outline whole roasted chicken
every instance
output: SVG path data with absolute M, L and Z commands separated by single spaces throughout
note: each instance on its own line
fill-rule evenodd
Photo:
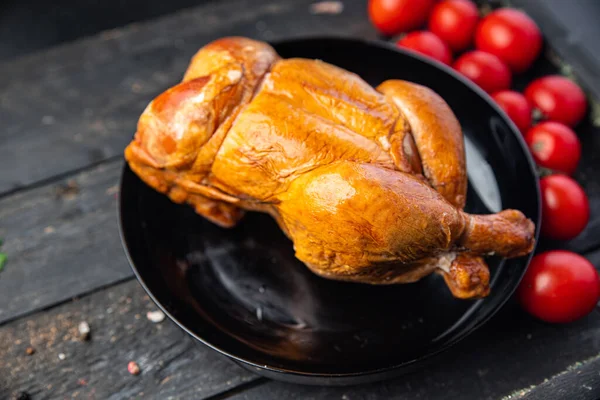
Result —
M 463 212 L 467 186 L 462 130 L 449 106 L 432 90 L 407 81 L 389 80 L 374 88 L 352 73 L 316 59 L 283 59 L 266 43 L 238 37 L 219 39 L 200 49 L 191 61 L 182 82 L 156 97 L 141 114 L 135 137 L 124 152 L 131 169 L 152 188 L 167 195 L 173 202 L 193 205 L 197 213 L 224 227 L 233 227 L 247 210 L 269 213 L 294 244 L 296 256 L 318 275 L 332 279 L 377 284 L 414 282 L 438 269 L 454 296 L 461 298 L 485 297 L 489 292 L 489 272 L 483 257 L 487 255 L 514 257 L 531 253 L 534 243 L 534 224 L 516 209 L 488 215 L 473 215 Z

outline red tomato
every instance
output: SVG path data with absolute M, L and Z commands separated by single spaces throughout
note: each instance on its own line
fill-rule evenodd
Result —
M 600 296 L 600 280 L 597 272 L 593 265 L 585 258 L 573 252 L 558 250 L 538 254 L 533 258 L 517 291 L 517 297 L 525 310 L 536 317 L 547 322 L 558 323 L 572 322 L 583 317 L 588 314 L 595 308 Z
M 368 11 L 369 17 L 374 26 L 381 32 L 387 35 L 391 35 L 416 29 L 424 24 L 436 0 L 369 0 L 368 7 Z
M 573 127 L 581 121 L 586 113 L 587 103 L 585 95 L 579 86 L 572 81 L 560 75 L 551 75 L 534 80 L 525 90 L 525 95 L 533 107 L 541 111 L 542 115 L 547 119 L 559 122 Z
M 530 129 L 526 134 L 525 139 L 530 149 L 537 164 L 543 167 L 570 175 L 575 172 L 581 156 L 581 145 L 577 136 L 572 129 L 561 123 L 547 121 L 539 124 Z
M 479 18 L 478 10 L 475 4 L 468 0 L 445 0 L 435 6 L 430 17 L 428 26 L 430 31 L 434 33 L 449 45 L 453 51 L 462 51 L 469 47 L 472 43 Z
M 508 90 L 493 93 L 492 97 L 498 104 L 502 108 L 523 134 L 525 134 L 531 125 L 531 108 L 526 98 L 521 93 Z
M 542 36 L 535 22 L 524 13 L 515 9 L 507 8 L 502 8 L 487 15 L 477 27 L 475 38 L 476 48 L 494 54 L 504 61 L 514 72 L 523 72 L 533 63 L 540 53 L 542 45 Z
M 408 34 L 397 42 L 397 45 L 401 47 L 407 48 L 435 59 L 449 65 L 452 61 L 452 54 L 448 46 L 439 38 L 434 34 L 428 31 L 416 31 Z
M 511 83 L 511 74 L 509 68 L 497 57 L 492 54 L 480 51 L 472 51 L 462 55 L 454 64 L 454 68 L 473 81 L 488 93 L 492 93 L 509 88 Z
M 544 177 L 540 180 L 540 184 L 542 195 L 542 215 L 541 232 L 543 236 L 553 239 L 560 240 L 569 240 L 580 234 L 586 226 L 589 220 L 589 203 L 586 194 L 576 181 L 566 175 L 558 174 Z

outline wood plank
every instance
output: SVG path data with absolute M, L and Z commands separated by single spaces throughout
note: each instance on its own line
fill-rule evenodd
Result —
M 152 399 L 187 398 L 202 399 L 221 393 L 239 385 L 256 380 L 257 376 L 245 370 L 206 347 L 198 344 L 168 319 L 156 324 L 146 318 L 146 311 L 157 309 L 136 281 L 129 281 L 45 312 L 4 325 L 0 329 L 0 398 L 9 399 L 12 393 L 24 391 L 37 400 L 71 398 L 98 399 L 122 399 L 137 398 Z M 83 341 L 78 338 L 78 326 L 84 320 L 91 327 L 91 340 Z M 129 374 L 127 368 L 129 361 L 137 361 L 142 373 L 136 376 Z M 26 348 L 31 346 L 36 350 L 33 355 L 26 355 Z
M 596 400 L 600 398 L 600 355 L 599 355 L 583 362 L 579 362 L 571 366 L 564 372 L 542 383 L 533 389 L 524 391 L 522 395 L 517 394 L 514 398 L 526 400 L 559 400 L 563 399 L 578 400 Z
M 258 4 L 239 0 L 211 3 L 150 22 L 103 33 L 94 37 L 0 65 L 0 76 L 11 78 L 0 80 L 0 119 L 3 125 L 0 147 L 0 160 L 11 168 L 0 168 L 0 194 L 17 190 L 23 187 L 91 164 L 121 156 L 123 149 L 133 134 L 139 114 L 153 97 L 180 79 L 191 56 L 204 44 L 219 37 L 230 35 L 242 35 L 265 40 L 274 40 L 285 37 L 340 34 L 375 38 L 375 32 L 368 22 L 364 5 L 359 2 L 348 2 L 342 15 L 312 15 L 309 10 L 313 0 L 272 0 Z M 237 13 L 231 10 L 246 10 Z
M 524 313 L 513 300 L 506 305 L 493 319 L 473 334 L 448 351 L 433 359 L 431 365 L 394 380 L 367 385 L 333 388 L 302 386 L 272 381 L 235 395 L 230 399 L 302 399 L 309 398 L 313 400 L 338 399 L 352 400 L 363 399 L 375 400 L 392 398 L 397 399 L 432 398 L 456 399 L 473 398 L 480 399 L 519 398 L 530 390 L 533 385 L 540 385 L 540 393 L 549 393 L 551 388 L 568 388 L 573 384 L 571 370 L 580 361 L 600 355 L 600 309 L 596 309 L 592 314 L 575 323 L 563 325 L 554 325 L 542 323 Z M 584 374 L 578 382 L 582 385 L 595 367 L 596 377 L 589 384 L 594 384 L 598 378 L 598 362 L 596 358 L 590 369 L 581 369 L 579 373 Z M 596 266 L 600 265 L 600 251 L 596 251 L 588 256 Z M 529 399 L 562 398 L 566 397 L 542 397 L 524 397 Z M 576 392 L 587 396 L 587 389 Z M 591 399 L 594 397 L 581 397 L 581 399 Z M 557 378 L 549 379 L 562 372 Z
M 0 43 L 0 61 L 8 60 L 66 42 L 72 41 L 82 37 L 93 35 L 105 30 L 123 26 L 136 21 L 143 21 L 183 9 L 199 5 L 214 0 L 174 0 L 166 2 L 162 0 L 128 0 L 126 4 L 119 0 L 105 0 L 101 2 L 85 0 L 57 0 L 50 2 L 42 0 L 20 0 L 0 2 Z M 33 14 L 30 10 L 37 10 Z
M 600 11 L 600 3 L 596 0 L 579 0 L 576 7 L 572 7 L 572 3 L 562 0 L 510 0 L 511 3 L 527 12 L 538 24 L 547 40 L 551 42 L 555 51 L 570 62 L 577 73 L 578 77 L 596 98 L 600 98 L 600 77 L 598 73 L 600 66 L 600 44 L 596 39 L 600 33 L 600 28 L 597 23 L 596 17 Z
M 0 305 L 0 322 L 70 298 L 93 289 L 133 276 L 120 243 L 116 214 L 118 182 L 123 162 L 115 161 L 81 173 L 72 178 L 0 199 L 0 237 L 4 238 L 3 252 L 7 253 L 8 261 L 0 276 L 0 291 L 2 298 Z

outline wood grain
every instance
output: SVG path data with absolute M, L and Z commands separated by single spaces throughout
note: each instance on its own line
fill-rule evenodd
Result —
M 187 10 L 150 22 L 102 33 L 97 36 L 0 65 L 0 75 L 11 79 L 0 79 L 0 120 L 3 124 L 0 143 L 0 159 L 7 168 L 0 169 L 0 194 L 10 192 L 92 164 L 120 157 L 125 146 L 134 133 L 138 117 L 150 100 L 165 89 L 179 81 L 192 55 L 202 46 L 212 40 L 226 35 L 241 35 L 266 40 L 311 35 L 341 34 L 375 38 L 375 34 L 366 17 L 366 10 L 361 2 L 348 2 L 342 15 L 312 15 L 309 11 L 311 0 L 272 0 L 252 5 L 250 1 L 213 2 L 204 6 Z M 230 11 L 244 9 L 238 13 Z
M 516 398 L 524 400 L 559 400 L 563 399 L 578 400 L 596 400 L 600 398 L 600 354 L 590 359 L 575 363 L 563 372 L 549 379 L 532 389 L 523 391 L 521 395 L 517 394 Z
M 53 184 L 18 193 L 0 200 L 0 237 L 4 238 L 3 252 L 7 254 L 8 260 L 0 276 L 0 322 L 40 309 L 97 288 L 133 276 L 120 243 L 116 212 L 119 175 L 123 164 L 119 160 L 81 173 L 72 178 L 64 179 Z
M 26 391 L 34 400 L 72 398 L 114 400 L 138 398 L 151 399 L 202 399 L 221 393 L 239 385 L 256 380 L 257 376 L 236 365 L 206 347 L 196 343 L 171 321 L 167 319 L 159 323 L 151 323 L 146 316 L 146 312 L 157 309 L 136 281 L 129 281 L 45 312 L 0 326 L 0 399 L 9 399 L 12 393 Z M 91 328 L 91 340 L 83 341 L 79 338 L 78 324 L 85 320 Z M 142 373 L 134 377 L 127 370 L 129 361 L 136 361 Z M 32 356 L 25 353 L 28 346 L 36 350 Z

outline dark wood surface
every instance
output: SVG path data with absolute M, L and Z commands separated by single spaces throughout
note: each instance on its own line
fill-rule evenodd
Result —
M 0 308 L 0 321 L 5 321 L 57 303 L 78 295 L 133 276 L 121 247 L 116 216 L 117 186 L 122 165 L 121 160 L 103 164 L 65 179 L 0 199 L 0 237 L 4 237 L 3 251 L 8 254 L 9 262 L 0 276 L 0 292 L 3 298 Z
M 180 80 L 190 57 L 204 44 L 224 35 L 243 35 L 265 40 L 308 35 L 344 35 L 376 38 L 375 33 L 368 23 L 363 7 L 348 7 L 342 16 L 312 16 L 309 12 L 310 1 L 278 1 L 270 0 L 251 7 L 247 1 L 230 1 L 184 11 L 162 19 L 103 33 L 97 36 L 0 65 L 0 75 L 11 79 L 0 79 L 0 120 L 3 124 L 0 159 L 12 168 L 0 169 L 0 194 L 13 192 L 33 184 L 44 184 L 57 175 L 68 174 L 92 164 L 120 158 L 125 145 L 131 139 L 140 113 L 154 96 Z M 245 10 L 239 13 L 231 13 L 234 9 Z
M 563 326 L 542 324 L 526 315 L 512 302 L 478 332 L 435 360 L 430 368 L 390 382 L 349 388 L 304 387 L 268 381 L 244 370 L 206 348 L 196 344 L 168 319 L 156 325 L 146 319 L 145 312 L 153 307 L 132 275 L 121 247 L 117 229 L 116 194 L 124 146 L 130 139 L 140 112 L 155 95 L 178 80 L 194 51 L 210 40 L 226 35 L 244 35 L 266 40 L 297 36 L 338 35 L 371 38 L 378 37 L 366 18 L 364 1 L 345 1 L 341 15 L 312 15 L 309 10 L 312 1 L 234 1 L 214 2 L 153 21 L 131 25 L 0 65 L 0 83 L 0 159 L 5 167 L 0 169 L 0 232 L 9 261 L 0 276 L 0 400 L 22 390 L 35 398 L 226 398 L 271 399 L 284 397 L 321 399 L 448 398 L 568 398 L 587 399 L 598 398 L 598 356 L 600 349 L 600 313 L 598 309 L 580 322 Z M 583 160 L 576 176 L 590 196 L 593 217 L 586 231 L 570 243 L 542 243 L 546 247 L 565 247 L 584 253 L 596 266 L 600 265 L 600 182 L 594 178 L 600 166 L 600 132 L 588 122 L 578 129 L 584 146 Z M 92 339 L 84 343 L 76 338 L 77 324 L 84 319 L 92 326 Z M 143 372 L 138 377 L 127 374 L 129 360 L 138 360 Z M 24 352 L 31 345 L 37 350 L 32 356 Z M 541 70 L 552 71 L 552 67 L 541 65 Z
M 3 0 L 0 4 L 0 61 L 4 61 L 65 42 L 71 41 L 81 37 L 93 35 L 105 30 L 117 28 L 132 23 L 146 20 L 187 8 L 219 0 L 129 0 L 125 2 L 121 0 L 55 0 L 50 2 L 45 0 Z
M 511 4 L 521 8 L 542 25 L 545 37 L 551 41 L 553 49 L 562 57 L 569 60 L 570 67 L 577 73 L 577 77 L 596 98 L 600 98 L 600 43 L 597 39 L 600 34 L 600 26 L 597 22 L 598 15 L 600 15 L 600 3 L 596 0 L 578 0 L 574 3 L 563 0 L 509 0 Z
M 147 319 L 146 312 L 157 309 L 136 281 L 129 281 L 54 308 L 48 311 L 7 324 L 0 331 L 0 399 L 8 399 L 11 391 L 26 391 L 35 399 L 59 399 L 72 397 L 102 399 L 145 398 L 165 399 L 169 397 L 204 399 L 257 379 L 257 376 L 236 365 L 204 346 L 199 345 L 174 324 L 167 320 L 155 324 Z M 80 341 L 78 327 L 83 320 L 89 324 L 91 332 L 90 341 Z M 142 373 L 136 377 L 127 372 L 128 361 L 137 361 Z M 26 355 L 27 346 L 36 349 L 33 355 Z
M 587 360 L 574 364 L 567 370 L 545 381 L 536 387 L 526 390 L 522 397 L 525 400 L 543 399 L 548 400 L 557 400 L 567 398 L 573 400 L 582 400 L 590 398 L 600 399 L 600 354 Z

